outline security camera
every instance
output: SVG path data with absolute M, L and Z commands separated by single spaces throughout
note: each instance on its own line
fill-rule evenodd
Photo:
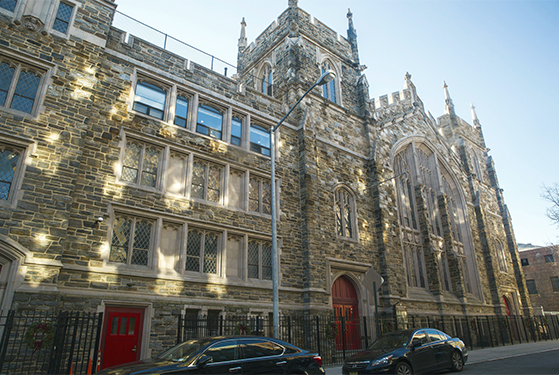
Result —
M 103 222 L 104 220 L 104 218 L 102 217 L 98 217 L 97 221 L 99 222 Z

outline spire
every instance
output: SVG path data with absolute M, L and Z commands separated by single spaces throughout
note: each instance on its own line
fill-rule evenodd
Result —
M 481 125 L 476 113 L 475 108 L 473 104 L 474 103 L 470 103 L 471 107 L 472 121 L 475 128 L 481 128 Z
M 352 57 L 356 66 L 359 66 L 359 58 L 357 42 L 357 36 L 355 28 L 354 29 L 353 18 L 352 20 L 353 15 L 350 9 L 348 7 L 347 19 L 348 17 L 348 31 L 347 29 L 348 40 L 351 46 L 352 50 Z
M 244 16 L 241 23 L 241 28 L 240 37 L 238 41 L 238 47 L 241 48 L 245 48 L 247 47 L 246 28 L 246 24 Z
M 444 82 L 443 89 L 444 87 L 445 99 L 445 111 L 446 113 L 451 115 L 455 115 L 455 112 L 453 103 L 448 91 L 448 87 L 445 81 L 442 82 Z

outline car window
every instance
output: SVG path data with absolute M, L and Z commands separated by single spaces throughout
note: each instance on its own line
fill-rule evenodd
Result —
M 429 329 L 431 330 L 426 330 L 426 333 L 428 337 L 430 342 L 443 340 L 445 339 L 440 333 L 440 332 L 433 329 Z
M 419 341 L 422 345 L 428 342 L 428 340 L 425 331 L 419 331 L 415 333 L 413 338 L 413 342 Z
M 204 352 L 204 354 L 211 357 L 213 363 L 219 362 L 230 361 L 235 360 L 239 358 L 238 351 L 238 346 L 236 340 L 228 340 L 219 342 L 213 345 Z
M 437 331 L 441 336 L 443 340 L 451 339 L 451 337 L 447 334 L 443 332 L 439 331 Z
M 408 334 L 389 334 L 382 336 L 375 341 L 368 349 L 396 349 L 401 347 L 405 347 L 408 342 L 409 338 Z
M 267 340 L 262 340 L 254 339 L 252 340 L 244 340 L 242 345 L 243 347 L 244 358 L 253 358 L 280 355 L 283 353 L 283 348 L 280 346 L 272 342 Z

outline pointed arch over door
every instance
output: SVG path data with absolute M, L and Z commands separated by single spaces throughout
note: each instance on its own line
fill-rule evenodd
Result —
M 336 346 L 338 350 L 344 349 L 345 342 L 345 349 L 361 349 L 360 329 L 359 318 L 359 311 L 358 307 L 359 301 L 357 292 L 353 284 L 349 278 L 345 276 L 341 276 L 332 284 L 332 299 L 335 319 L 338 326 L 338 334 L 336 338 Z

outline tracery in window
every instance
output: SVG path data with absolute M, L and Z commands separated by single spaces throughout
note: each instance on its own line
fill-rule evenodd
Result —
M 346 189 L 342 187 L 337 189 L 335 192 L 335 206 L 336 228 L 337 237 L 355 238 L 356 234 L 355 226 L 356 220 L 354 196 Z
M 150 244 L 153 233 L 153 227 L 154 221 L 142 218 L 124 215 L 120 215 L 115 218 L 109 260 L 113 262 L 135 265 L 148 266 L 149 260 Z
M 162 151 L 160 147 L 132 139 L 126 140 L 126 145 L 121 177 L 122 180 L 150 187 L 156 187 L 158 179 L 158 173 L 160 166 Z

